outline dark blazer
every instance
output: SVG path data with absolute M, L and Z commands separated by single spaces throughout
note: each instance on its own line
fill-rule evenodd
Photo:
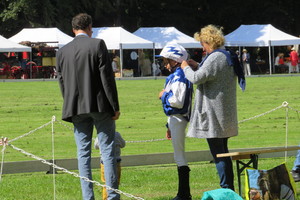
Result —
M 72 120 L 72 116 L 95 112 L 109 112 L 113 116 L 115 111 L 119 111 L 119 106 L 117 90 L 114 75 L 111 64 L 111 60 L 108 53 L 107 48 L 103 40 L 88 37 L 84 35 L 80 35 L 73 38 L 75 39 L 57 51 L 57 70 L 59 83 L 62 94 L 64 100 L 62 114 L 62 119 L 71 122 Z

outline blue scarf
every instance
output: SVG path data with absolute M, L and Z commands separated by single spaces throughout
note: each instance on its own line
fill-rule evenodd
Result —
M 235 73 L 238 77 L 238 82 L 242 91 L 244 91 L 246 87 L 246 82 L 242 66 L 241 65 L 236 54 L 233 52 L 229 50 L 228 51 L 224 49 L 216 49 L 207 55 L 201 62 L 198 66 L 199 68 L 203 65 L 204 61 L 208 58 L 208 56 L 215 52 L 221 52 L 225 54 L 227 62 L 229 66 L 233 66 Z

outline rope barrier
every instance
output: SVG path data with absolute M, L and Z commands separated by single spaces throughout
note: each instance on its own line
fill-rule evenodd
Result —
M 255 119 L 270 113 L 279 109 L 283 107 L 288 107 L 288 103 L 286 101 L 282 103 L 282 105 L 275 108 L 271 110 L 261 114 L 254 116 L 244 120 L 239 121 L 238 123 L 242 123 L 250 120 Z
M 288 112 L 289 108 L 288 107 L 288 103 L 285 107 L 286 113 L 286 142 L 285 147 L 289 146 L 288 145 Z M 287 162 L 287 151 L 285 151 L 285 162 Z
M 55 118 L 55 122 L 56 122 L 61 125 L 67 128 L 72 131 L 74 131 L 74 128 L 56 119 Z
M 8 141 L 9 143 L 20 139 L 29 135 L 33 133 L 38 130 L 39 130 L 51 124 L 52 122 L 53 121 L 49 121 L 49 122 L 33 130 L 18 137 Z
M 134 196 L 117 189 L 114 189 L 106 185 L 103 185 L 96 181 L 91 180 L 85 177 L 80 176 L 76 173 L 67 170 L 67 169 L 60 167 L 55 164 L 54 163 L 54 122 L 56 122 L 61 125 L 73 131 L 73 128 L 58 120 L 53 116 L 51 121 L 29 132 L 22 135 L 11 140 L 9 140 L 6 138 L 1 138 L 0 141 L 0 146 L 3 145 L 3 147 L 1 151 L 2 157 L 0 172 L 0 183 L 1 181 L 2 173 L 3 169 L 4 157 L 4 152 L 6 148 L 6 146 L 9 146 L 18 151 L 26 155 L 52 167 L 53 169 L 54 194 L 54 199 L 56 198 L 55 195 L 55 171 L 54 169 L 57 169 L 74 176 L 75 177 L 82 179 L 88 182 L 90 182 L 98 186 L 104 187 L 109 190 L 112 190 L 119 194 L 122 194 L 128 197 L 136 199 L 143 200 L 143 198 Z M 11 144 L 11 142 L 18 140 L 29 135 L 34 132 L 43 128 L 51 124 L 52 124 L 52 147 L 53 159 L 53 163 L 51 163 L 39 157 L 25 151 Z M 284 101 L 281 105 L 273 109 L 261 114 L 240 121 L 237 123 L 242 123 L 250 120 L 255 119 L 268 114 L 277 110 L 284 107 L 286 111 L 286 145 L 287 147 L 288 121 L 288 111 L 289 109 L 299 113 L 300 111 L 290 107 L 286 101 Z M 164 138 L 162 139 L 155 139 L 136 141 L 125 141 L 128 143 L 132 143 L 153 142 L 166 140 L 168 139 Z
M 296 112 L 297 112 L 298 115 L 300 112 L 300 111 L 289 106 L 288 107 L 288 108 Z
M 147 140 L 133 141 L 126 141 L 126 143 L 140 143 L 153 142 L 167 140 L 166 138 L 163 138 L 159 139 L 151 139 Z M 58 120 L 55 120 L 56 122 L 65 127 L 68 128 L 68 129 L 73 131 L 73 128 L 70 126 Z
M 1 138 L 0 141 L 0 145 L 3 145 L 1 152 L 2 159 L 1 160 L 0 176 L 0 183 L 2 179 L 3 166 L 4 164 L 4 154 L 6 147 L 8 143 L 8 139 L 6 138 Z
M 134 141 L 126 141 L 126 143 L 143 143 L 150 142 L 163 141 L 168 139 L 165 138 L 161 138 L 163 139 L 152 139 L 148 140 Z
M 55 151 L 54 146 L 55 148 L 54 143 L 54 123 L 56 118 L 57 117 L 53 116 L 51 121 L 52 139 L 52 161 L 54 164 L 55 160 L 55 154 L 54 149 Z M 53 194 L 54 192 L 53 199 L 55 200 L 56 198 L 56 184 L 55 175 L 55 171 L 53 168 L 52 172 L 53 170 Z
M 9 144 L 7 145 L 18 151 L 30 157 L 40 161 L 43 163 L 48 165 L 54 168 L 62 171 L 69 174 L 74 176 L 75 177 L 82 179 L 88 182 L 90 182 L 98 186 L 104 187 L 108 190 L 112 190 L 117 193 L 121 195 L 122 194 L 128 197 L 140 200 L 143 200 L 143 198 L 134 196 L 130 194 L 120 191 L 122 190 L 114 189 L 106 185 L 100 184 L 99 182 L 91 180 L 85 177 L 81 176 L 78 174 L 74 172 L 72 172 L 64 168 L 60 167 L 53 163 L 51 163 L 47 161 L 46 160 L 28 152 L 24 151 L 24 150 L 17 147 L 11 144 Z

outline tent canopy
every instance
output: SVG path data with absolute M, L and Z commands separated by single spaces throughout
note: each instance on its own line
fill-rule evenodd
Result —
M 200 43 L 193 38 L 181 32 L 174 27 L 143 27 L 132 33 L 140 37 L 151 41 L 155 43 L 155 48 L 158 49 L 162 49 L 167 43 L 171 42 L 175 42 L 181 45 L 185 48 L 201 48 L 201 47 Z
M 73 37 L 70 36 L 64 33 L 57 28 L 25 28 L 18 33 L 10 38 L 8 39 L 10 40 L 18 43 L 23 41 L 38 42 L 46 43 L 50 46 L 59 47 L 59 48 L 63 46 L 73 40 Z
M 0 52 L 24 52 L 22 51 L 27 52 L 31 52 L 31 47 L 29 47 L 22 45 L 19 44 L 11 41 L 7 39 L 0 35 Z
M 103 27 L 99 28 L 92 28 L 93 33 L 91 37 L 96 38 L 102 39 L 104 40 L 109 50 L 118 49 L 153 49 L 153 42 L 147 40 L 139 37 L 127 31 L 121 27 Z
M 264 46 L 282 46 L 300 44 L 300 38 L 290 35 L 284 32 L 277 29 L 270 24 L 264 24 L 260 25 L 257 24 L 253 25 L 242 25 L 239 27 L 234 31 L 225 36 L 225 46 L 247 46 L 251 47 Z
M 127 31 L 121 27 L 104 27 L 100 28 L 92 28 L 93 33 L 91 37 L 96 38 L 102 39 L 106 42 L 107 49 L 111 50 L 118 49 L 120 50 L 120 63 L 121 75 L 122 77 L 123 63 L 123 50 L 126 49 L 153 49 L 154 51 L 154 43 L 145 39 L 139 37 Z M 154 60 L 154 56 L 153 54 L 153 58 Z
M 242 25 L 234 31 L 229 34 L 225 36 L 225 46 L 229 46 L 250 47 L 269 47 L 269 66 L 270 74 L 272 74 L 272 63 L 271 46 L 283 46 L 300 44 L 300 38 L 290 35 L 284 32 L 277 29 L 270 24 L 263 24 L 261 25 L 257 24 L 252 25 Z

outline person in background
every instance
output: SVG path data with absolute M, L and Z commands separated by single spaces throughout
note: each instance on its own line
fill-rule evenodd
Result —
M 235 52 L 237 56 L 239 61 L 240 61 L 240 54 L 239 50 L 235 50 L 237 51 Z
M 176 43 L 168 43 L 163 49 L 160 54 L 161 57 L 163 57 L 166 67 L 171 73 L 166 80 L 164 89 L 159 93 L 159 98 L 162 102 L 164 112 L 168 116 L 167 131 L 167 137 L 168 139 L 172 138 L 172 143 L 174 151 L 174 159 L 177 165 L 178 177 L 178 191 L 177 196 L 172 200 L 191 200 L 192 198 L 190 192 L 189 179 L 189 175 L 190 169 L 188 166 L 187 160 L 185 156 L 185 130 L 190 117 L 191 105 L 193 88 L 191 83 L 186 79 L 184 74 L 181 68 L 180 69 L 181 62 L 187 59 L 188 55 L 185 49 L 180 45 Z
M 22 69 L 24 70 L 26 69 L 26 65 L 30 58 L 29 57 L 29 52 L 21 52 L 18 54 L 19 58 L 18 59 L 20 60 L 20 64 Z
M 160 66 L 157 59 L 154 60 L 156 61 L 152 63 L 152 75 L 155 76 L 160 76 L 161 74 Z
M 250 55 L 247 51 L 246 49 L 243 49 L 242 59 L 243 63 L 244 70 L 245 76 L 249 76 L 251 75 L 250 62 Z
M 297 153 L 296 158 L 294 162 L 294 165 L 292 169 L 291 173 L 293 177 L 295 182 L 299 182 L 300 180 L 300 150 L 298 150 Z
M 115 151 L 117 162 L 117 167 L 118 181 L 118 185 L 120 184 L 121 172 L 121 148 L 124 148 L 126 144 L 125 140 L 124 140 L 119 132 L 115 132 L 115 147 L 116 145 Z M 103 162 L 101 159 L 100 169 L 100 173 L 101 181 L 105 183 L 105 175 L 104 177 L 105 172 Z M 103 200 L 107 200 L 107 191 L 105 187 L 103 187 L 102 194 Z M 95 140 L 94 145 L 95 149 L 99 149 L 99 144 L 98 137 L 96 137 Z M 101 155 L 101 150 L 100 153 Z
M 84 12 L 75 16 L 72 20 L 72 26 L 75 37 L 71 42 L 58 50 L 57 55 L 57 67 L 58 79 L 63 98 L 62 120 L 72 122 L 74 126 L 74 134 L 77 147 L 78 167 L 80 176 L 85 177 L 92 180 L 91 161 L 91 150 L 93 130 L 95 125 L 102 155 L 102 159 L 105 170 L 106 185 L 114 189 L 118 189 L 117 160 L 115 154 L 115 122 L 119 117 L 120 114 L 117 89 L 113 71 L 112 72 L 111 60 L 105 42 L 100 39 L 91 38 L 92 32 L 92 17 Z M 84 200 L 94 200 L 93 183 L 81 179 L 82 196 Z M 108 190 L 108 200 L 120 200 L 120 195 L 114 190 Z
M 6 62 L 4 62 L 1 64 L 3 69 L 3 73 L 5 74 L 5 78 L 8 79 L 11 75 L 11 69 L 10 65 Z
M 116 55 L 113 55 L 112 64 L 112 68 L 114 73 L 118 73 L 120 70 L 119 69 L 120 67 L 119 66 L 118 59 Z
M 274 63 L 275 67 L 278 67 L 279 66 L 279 62 L 281 53 L 278 53 L 275 59 Z
M 296 52 L 294 46 L 291 50 L 290 55 L 290 59 L 291 63 L 290 63 L 292 68 L 291 73 L 297 73 L 298 59 L 298 53 Z
M 275 70 L 277 67 L 277 71 L 280 72 L 285 72 L 287 67 L 284 62 L 284 54 L 282 53 L 278 53 L 275 59 L 274 66 L 275 64 Z
M 279 58 L 278 64 L 281 65 L 285 65 L 284 59 L 284 54 L 282 53 L 280 53 Z M 286 67 L 287 66 L 285 66 L 285 67 Z
M 217 170 L 219 175 L 221 188 L 228 188 L 234 190 L 234 177 L 231 157 L 218 158 L 216 154 L 228 153 L 228 138 L 238 135 L 237 106 L 236 89 L 237 75 L 235 71 L 235 67 L 231 65 L 231 56 L 229 52 L 225 50 L 223 46 L 225 41 L 222 30 L 213 25 L 209 25 L 201 29 L 200 33 L 196 35 L 195 39 L 201 42 L 203 49 L 207 54 L 204 60 L 199 64 L 192 60 L 184 61 L 182 62 L 181 66 L 187 79 L 194 84 L 197 85 L 194 101 L 195 101 L 187 134 L 188 137 L 202 138 L 206 139 L 211 153 L 214 159 Z M 238 70 L 242 72 L 242 69 Z M 237 76 L 243 76 L 243 74 Z

